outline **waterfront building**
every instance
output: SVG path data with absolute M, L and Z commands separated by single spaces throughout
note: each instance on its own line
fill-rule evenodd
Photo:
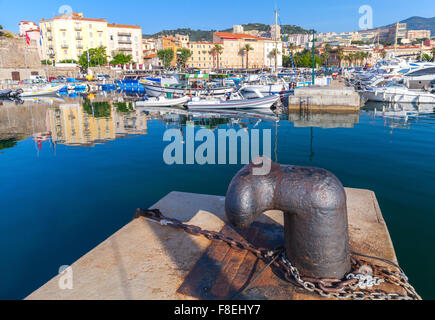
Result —
M 223 44 L 223 51 L 220 57 L 220 68 L 225 69 L 241 69 L 243 68 L 252 69 L 264 68 L 264 44 L 265 38 L 258 37 L 246 34 L 240 34 L 221 32 L 215 32 L 213 36 L 213 42 Z M 252 50 L 247 53 L 242 49 L 248 44 L 251 46 Z M 248 60 L 249 66 L 246 65 L 246 55 L 248 55 Z
M 113 57 L 117 54 L 122 53 L 120 54 L 130 55 L 135 63 L 139 64 L 143 64 L 142 31 L 141 26 L 112 24 L 107 24 L 108 44 L 108 48 L 107 53 Z
M 202 41 L 197 42 L 190 42 L 188 45 L 188 49 L 191 51 L 192 55 L 187 62 L 187 66 L 190 68 L 202 69 L 207 70 L 211 70 L 217 68 L 217 55 L 213 52 L 213 48 L 217 45 L 223 46 L 223 43 L 218 43 Z
M 119 52 L 132 56 L 133 60 L 137 63 L 142 63 L 143 59 L 142 42 L 142 29 L 138 26 L 110 24 L 104 19 L 97 19 L 85 18 L 82 13 L 74 13 L 57 16 L 51 19 L 42 19 L 40 22 L 42 49 L 42 53 L 43 59 L 59 61 L 66 60 L 78 60 L 83 53 L 91 48 L 106 47 L 109 59 Z
M 170 49 L 174 51 L 174 57 L 170 65 L 174 67 L 177 66 L 177 50 L 183 48 L 183 44 L 182 41 L 172 37 L 160 36 L 162 37 L 157 38 L 155 42 L 155 46 L 157 51 L 165 49 Z
M 54 60 L 57 62 L 64 60 L 77 60 L 86 50 L 102 46 L 107 47 L 107 21 L 104 19 L 96 19 L 84 18 L 82 13 L 74 13 L 53 17 L 55 18 L 47 20 L 43 19 L 39 22 L 43 37 L 42 42 L 43 57 L 47 60 Z
M 275 65 L 279 68 L 281 68 L 283 64 L 283 45 L 282 41 L 276 41 L 268 39 L 265 39 L 264 42 L 264 67 L 274 69 Z M 274 51 L 276 48 L 277 52 L 276 57 L 275 56 Z M 277 63 L 275 64 L 275 58 L 277 59 Z

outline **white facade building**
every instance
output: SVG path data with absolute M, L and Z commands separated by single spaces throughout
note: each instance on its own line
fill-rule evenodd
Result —
M 275 67 L 275 55 L 271 54 L 275 48 L 276 49 L 278 50 L 277 59 L 277 68 L 281 68 L 283 64 L 283 44 L 281 41 L 265 40 L 264 43 L 264 66 L 267 67 L 274 69 Z
M 138 64 L 143 64 L 143 51 L 142 34 L 142 30 L 140 26 L 125 25 L 113 24 L 108 24 L 107 26 L 108 42 L 108 55 L 114 56 L 119 53 L 131 56 L 134 62 Z

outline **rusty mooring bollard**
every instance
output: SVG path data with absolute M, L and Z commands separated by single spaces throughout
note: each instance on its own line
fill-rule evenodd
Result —
M 250 226 L 259 215 L 270 210 L 279 210 L 284 212 L 285 245 L 288 257 L 302 275 L 308 277 L 342 279 L 351 269 L 346 198 L 345 191 L 340 181 L 331 173 L 323 169 L 316 168 L 302 167 L 272 163 L 270 173 L 266 175 L 255 175 L 253 171 L 257 166 L 251 163 L 243 168 L 234 178 L 230 184 L 226 199 L 226 213 L 229 220 L 236 227 L 245 228 Z

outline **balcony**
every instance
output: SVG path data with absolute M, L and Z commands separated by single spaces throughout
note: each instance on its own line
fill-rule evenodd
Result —
M 61 47 L 63 49 L 68 49 L 69 47 L 69 45 L 67 44 L 62 44 Z
M 77 47 L 79 49 L 83 49 L 83 45 L 82 44 L 78 44 Z
M 125 33 L 121 32 L 117 34 L 119 35 L 117 36 L 124 36 L 131 37 L 131 33 Z
M 53 40 L 52 36 L 49 36 L 47 37 L 48 41 L 52 41 Z
M 119 51 L 123 51 L 132 52 L 133 51 L 132 48 L 119 48 Z
M 81 31 L 82 29 L 81 25 L 76 25 L 75 28 L 76 31 Z
M 118 40 L 118 43 L 121 44 L 132 44 L 132 41 L 130 40 Z
M 80 35 L 76 35 L 76 40 L 83 40 L 83 37 Z

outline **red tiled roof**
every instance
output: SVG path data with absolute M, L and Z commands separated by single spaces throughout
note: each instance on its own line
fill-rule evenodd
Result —
M 261 40 L 265 40 L 265 38 L 258 37 L 247 34 L 239 34 L 224 32 L 215 32 L 215 35 L 223 39 L 228 39 L 232 40 L 239 39 L 250 39 Z
M 108 24 L 108 27 L 117 28 L 128 28 L 141 29 L 141 27 L 136 25 L 126 25 L 116 24 L 112 23 L 114 24 Z

